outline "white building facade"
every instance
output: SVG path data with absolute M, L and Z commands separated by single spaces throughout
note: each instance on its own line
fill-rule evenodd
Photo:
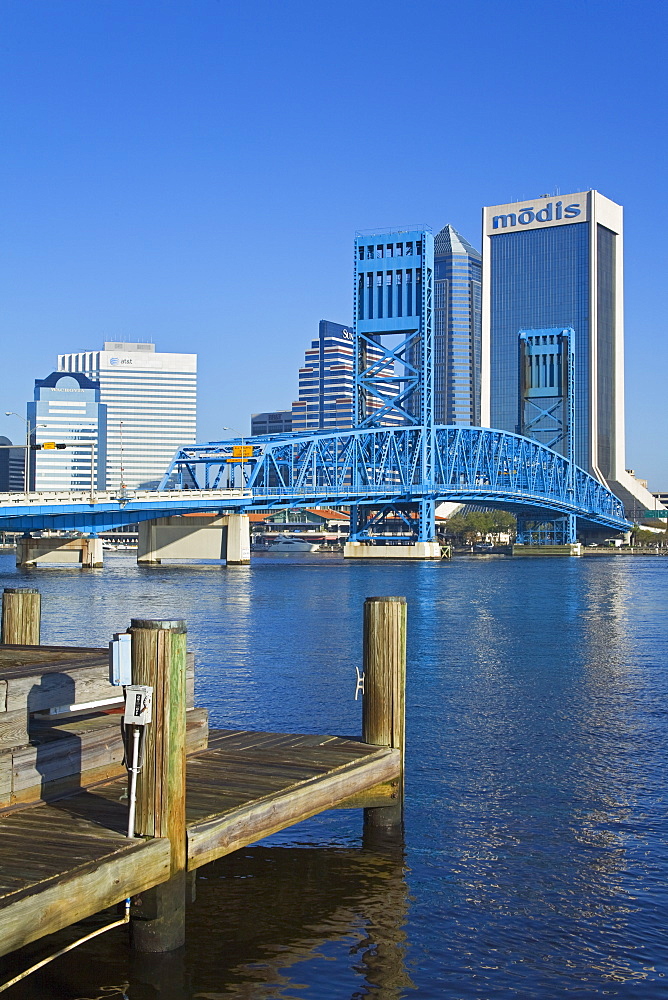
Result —
M 154 344 L 116 342 L 105 342 L 104 350 L 58 355 L 58 370 L 64 372 L 81 372 L 100 383 L 100 400 L 106 407 L 106 489 L 111 490 L 156 485 L 164 474 L 177 448 L 196 442 L 197 354 L 156 353 Z

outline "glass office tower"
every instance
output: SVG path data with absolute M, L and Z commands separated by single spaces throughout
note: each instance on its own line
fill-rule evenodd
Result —
M 483 209 L 482 424 L 514 432 L 521 432 L 519 332 L 563 328 L 573 328 L 574 378 L 574 457 L 576 464 L 608 485 L 625 503 L 628 510 L 646 503 L 649 496 L 625 470 L 623 376 L 623 208 L 595 190 L 545 197 L 490 207 Z
M 446 225 L 436 236 L 434 242 L 434 396 L 435 422 L 441 424 L 480 425 L 481 333 L 481 279 L 482 261 L 481 254 L 450 225 Z
M 30 489 L 40 491 L 77 491 L 106 488 L 106 407 L 100 400 L 100 384 L 81 373 L 66 374 L 62 372 L 53 372 L 45 379 L 35 380 L 34 401 L 28 404 L 27 411 L 33 444 L 43 445 L 46 441 L 65 445 L 63 449 L 37 450 L 30 455 Z

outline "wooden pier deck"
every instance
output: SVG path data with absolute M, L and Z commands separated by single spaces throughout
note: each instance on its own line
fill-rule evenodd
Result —
M 401 826 L 403 791 L 405 657 L 405 598 L 367 598 L 364 614 L 364 668 L 362 716 L 363 741 L 339 736 L 208 729 L 207 710 L 194 707 L 194 663 L 186 648 L 186 628 L 181 620 L 133 619 L 128 633 L 133 686 L 128 686 L 130 752 L 121 731 L 122 687 L 109 683 L 107 650 L 39 646 L 39 594 L 33 590 L 6 589 L 3 595 L 0 655 L 0 957 L 134 896 L 131 919 L 133 948 L 140 952 L 167 952 L 185 943 L 185 873 L 324 811 L 336 807 L 365 807 L 371 824 Z M 136 797 L 129 807 L 125 754 L 135 761 Z M 142 698 L 153 705 L 151 720 L 133 715 Z M 126 837 L 129 815 L 137 837 Z M 143 763 L 136 768 L 139 744 Z
M 51 803 L 41 803 L 0 813 L 0 956 L 169 879 L 171 845 L 167 839 L 128 840 L 125 835 L 127 820 L 127 779 L 118 777 Z M 393 782 L 401 771 L 400 751 L 334 736 L 215 730 L 210 733 L 208 747 L 187 758 L 187 861 L 189 871 L 321 812 L 339 806 L 383 783 Z

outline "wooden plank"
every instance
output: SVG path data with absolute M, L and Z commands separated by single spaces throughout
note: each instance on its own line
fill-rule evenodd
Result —
M 11 798 L 4 805 L 34 802 L 46 795 L 51 798 L 70 792 L 81 786 L 125 774 L 119 714 L 78 720 L 70 716 L 59 722 L 56 716 L 52 721 L 40 719 L 35 732 L 57 737 L 38 746 L 29 745 L 12 753 L 11 774 Z M 186 753 L 198 752 L 207 744 L 208 714 L 206 709 L 194 709 L 186 713 Z M 2 797 L 2 782 L 0 778 L 0 804 L 4 801 Z
M 4 955 L 46 935 L 57 931 L 121 901 L 128 895 L 135 895 L 168 879 L 170 866 L 170 844 L 165 838 L 141 842 L 97 859 L 59 877 L 49 879 L 36 891 L 32 891 L 0 907 L 0 955 Z
M 108 650 L 61 647 L 0 646 L 0 710 L 23 708 L 29 699 L 31 712 L 43 711 L 63 705 L 100 701 L 121 696 L 120 689 L 110 684 L 108 678 Z M 194 707 L 195 676 L 194 653 L 186 653 L 186 703 L 188 708 Z
M 401 754 L 399 750 L 382 749 L 362 761 L 346 765 L 323 777 L 312 778 L 248 804 L 224 815 L 188 825 L 188 868 L 191 870 L 332 807 L 342 800 L 382 782 L 397 778 L 401 770 Z
M 16 747 L 25 746 L 28 742 L 27 719 L 27 714 L 25 708 L 12 711 L 7 711 L 0 713 L 0 751 Z
M 0 810 L 10 805 L 11 799 L 12 775 L 12 757 L 11 752 L 0 753 Z
M 95 663 L 102 667 L 108 660 L 108 650 L 104 648 L 54 646 L 0 645 L 0 677 L 9 678 L 29 673 L 35 674 L 58 671 L 64 664 L 73 668 L 89 666 Z
M 87 703 L 118 698 L 120 693 L 118 688 L 109 683 L 106 664 L 97 662 L 71 666 L 66 663 L 59 664 L 56 670 L 22 673 L 15 675 L 4 674 L 7 681 L 7 710 L 22 709 L 32 712 L 44 711 L 65 705 L 73 705 L 77 703 Z

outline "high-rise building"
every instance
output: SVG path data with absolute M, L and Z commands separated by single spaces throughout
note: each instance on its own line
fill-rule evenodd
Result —
M 480 425 L 481 335 L 481 254 L 450 225 L 446 225 L 434 238 L 434 398 L 435 422 L 439 424 Z
M 156 353 L 154 344 L 106 342 L 103 350 L 59 355 L 58 371 L 82 372 L 100 383 L 100 401 L 107 406 L 107 460 L 106 487 L 111 490 L 156 485 L 162 477 L 178 447 L 196 442 L 196 398 L 197 356 L 193 354 Z
M 279 410 L 277 411 L 268 411 L 251 414 L 251 435 L 283 434 L 292 432 L 292 410 Z
M 42 380 L 35 380 L 34 401 L 28 404 L 27 411 L 32 443 L 38 445 L 50 442 L 61 447 L 32 451 L 30 457 L 30 489 L 40 491 L 106 489 L 106 406 L 100 402 L 100 384 L 81 373 L 54 372 Z
M 352 407 L 353 403 L 353 337 L 352 328 L 325 320 L 320 320 L 318 339 L 311 342 L 311 346 L 305 353 L 305 364 L 299 371 L 299 399 L 292 404 L 292 431 L 350 428 L 353 423 Z
M 22 447 L 11 447 L 12 441 L 5 436 L 0 436 L 0 492 L 23 492 L 24 486 L 25 452 Z
M 649 502 L 649 495 L 625 470 L 623 375 L 623 208 L 594 190 L 564 195 L 544 196 L 531 200 L 488 207 L 483 210 L 482 406 L 481 424 L 531 436 L 531 428 L 523 425 L 520 384 L 520 333 L 533 352 L 539 351 L 536 336 L 546 337 L 546 357 L 554 347 L 547 343 L 549 336 L 568 329 L 573 354 L 572 407 L 574 413 L 573 456 L 576 464 L 608 485 L 630 509 Z

